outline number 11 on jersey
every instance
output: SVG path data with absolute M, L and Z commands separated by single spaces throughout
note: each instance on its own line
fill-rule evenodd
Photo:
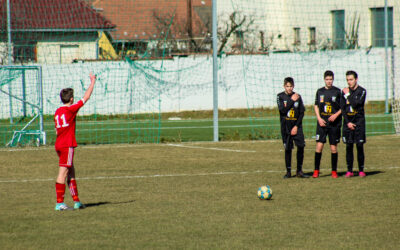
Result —
M 67 127 L 70 125 L 66 122 L 65 115 L 66 114 L 62 114 L 60 118 L 61 118 L 62 124 L 60 127 L 59 116 L 60 115 L 56 115 L 55 118 L 56 124 L 56 128 Z

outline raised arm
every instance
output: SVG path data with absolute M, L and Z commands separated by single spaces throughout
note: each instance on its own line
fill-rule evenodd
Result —
M 291 99 L 288 100 L 285 107 L 284 102 L 282 98 L 281 99 L 279 95 L 277 95 L 277 103 L 279 111 L 282 114 L 286 114 L 292 107 L 294 103 L 295 102 Z
M 348 95 L 347 99 L 349 100 L 350 104 L 353 108 L 363 107 L 366 99 L 366 92 L 364 89 L 359 99 L 357 99 L 355 95 Z
M 96 75 L 94 75 L 91 73 L 90 72 L 89 77 L 91 82 L 83 97 L 84 102 L 86 103 L 89 99 L 93 91 L 96 79 Z
M 347 124 L 349 121 L 348 116 L 346 112 L 346 98 L 344 96 L 344 92 L 341 92 L 340 104 L 341 110 L 342 115 L 344 119 L 344 124 L 348 125 Z

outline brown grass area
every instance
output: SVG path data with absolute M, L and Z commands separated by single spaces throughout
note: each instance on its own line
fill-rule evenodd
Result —
M 112 248 L 161 249 L 256 249 L 279 248 L 326 249 L 349 248 L 396 249 L 400 232 L 400 216 L 398 212 L 400 187 L 398 183 L 400 172 L 398 149 L 400 136 L 376 136 L 368 139 L 366 146 L 366 169 L 368 176 L 363 179 L 358 177 L 331 179 L 330 174 L 330 160 L 329 147 L 325 147 L 322 162 L 322 176 L 317 179 L 282 179 L 284 168 L 282 146 L 279 140 L 256 142 L 186 143 L 180 147 L 158 144 L 83 146 L 77 148 L 75 161 L 80 199 L 89 206 L 85 210 L 60 212 L 54 211 L 55 199 L 54 180 L 58 170 L 56 153 L 52 147 L 28 148 L 16 150 L 0 149 L 0 240 L 2 249 L 30 249 L 58 247 L 72 249 L 108 249 Z M 307 140 L 304 167 L 306 172 L 312 171 L 315 143 Z M 268 183 L 274 191 L 272 201 L 260 201 L 257 197 L 257 188 Z M 339 171 L 342 175 L 345 170 L 344 144 L 339 144 Z M 73 204 L 67 189 L 66 203 Z

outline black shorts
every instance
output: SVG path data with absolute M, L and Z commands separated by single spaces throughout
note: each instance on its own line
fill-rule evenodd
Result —
M 305 147 L 305 141 L 303 132 L 302 128 L 298 128 L 298 131 L 296 135 L 292 136 L 288 133 L 281 131 L 282 139 L 285 150 L 292 149 L 294 148 L 294 144 L 298 147 Z
M 341 132 L 341 128 L 340 126 L 328 127 L 322 127 L 318 124 L 317 123 L 316 136 L 316 140 L 317 142 L 326 143 L 326 138 L 328 135 L 329 139 L 329 144 L 331 145 L 335 145 L 339 143 L 340 142 Z
M 361 125 L 357 125 L 355 129 L 356 130 L 351 130 L 346 126 L 348 125 L 344 125 L 343 128 L 343 135 L 342 139 L 344 143 L 348 144 L 349 143 L 361 144 L 366 143 L 366 131 L 365 126 Z

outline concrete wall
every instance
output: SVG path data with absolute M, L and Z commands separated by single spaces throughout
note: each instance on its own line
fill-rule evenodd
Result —
M 82 97 L 89 83 L 88 72 L 93 72 L 99 76 L 92 98 L 79 114 L 83 115 L 97 114 L 118 114 L 152 112 L 158 112 L 160 103 L 160 110 L 164 112 L 188 110 L 209 110 L 213 109 L 212 94 L 212 58 L 205 56 L 197 56 L 163 61 L 136 61 L 131 64 L 127 62 L 101 62 L 65 64 L 42 65 L 43 73 L 44 114 L 53 114 L 60 104 L 59 93 L 62 88 L 71 87 L 75 89 L 76 100 Z M 351 69 L 359 73 L 359 84 L 368 90 L 367 101 L 378 100 L 385 100 L 385 82 L 384 49 L 373 49 L 368 52 L 364 50 L 334 51 L 311 53 L 277 53 L 268 55 L 246 56 L 228 56 L 219 61 L 219 107 L 223 109 L 263 107 L 276 107 L 276 94 L 284 90 L 282 86 L 284 77 L 291 76 L 295 78 L 295 90 L 301 94 L 306 105 L 313 104 L 316 90 L 324 85 L 323 78 L 324 71 L 328 69 L 335 71 L 335 85 L 341 88 L 346 87 L 345 72 Z M 22 88 L 21 75 L 15 74 L 12 78 L 7 71 L 0 69 L 0 85 L 3 91 L 8 91 L 8 83 L 11 83 L 13 95 L 22 96 Z M 26 75 L 27 95 L 32 102 L 37 102 L 37 93 L 35 84 L 37 80 L 37 74 L 30 70 Z M 9 97 L 0 91 L 0 119 L 9 117 Z M 394 75 L 390 75 L 389 90 L 389 96 L 392 96 L 393 89 L 391 85 L 400 77 L 400 71 L 393 69 Z M 14 116 L 20 115 L 21 105 L 19 101 L 13 100 Z M 400 50 L 396 49 L 394 53 L 396 68 L 400 63 Z

